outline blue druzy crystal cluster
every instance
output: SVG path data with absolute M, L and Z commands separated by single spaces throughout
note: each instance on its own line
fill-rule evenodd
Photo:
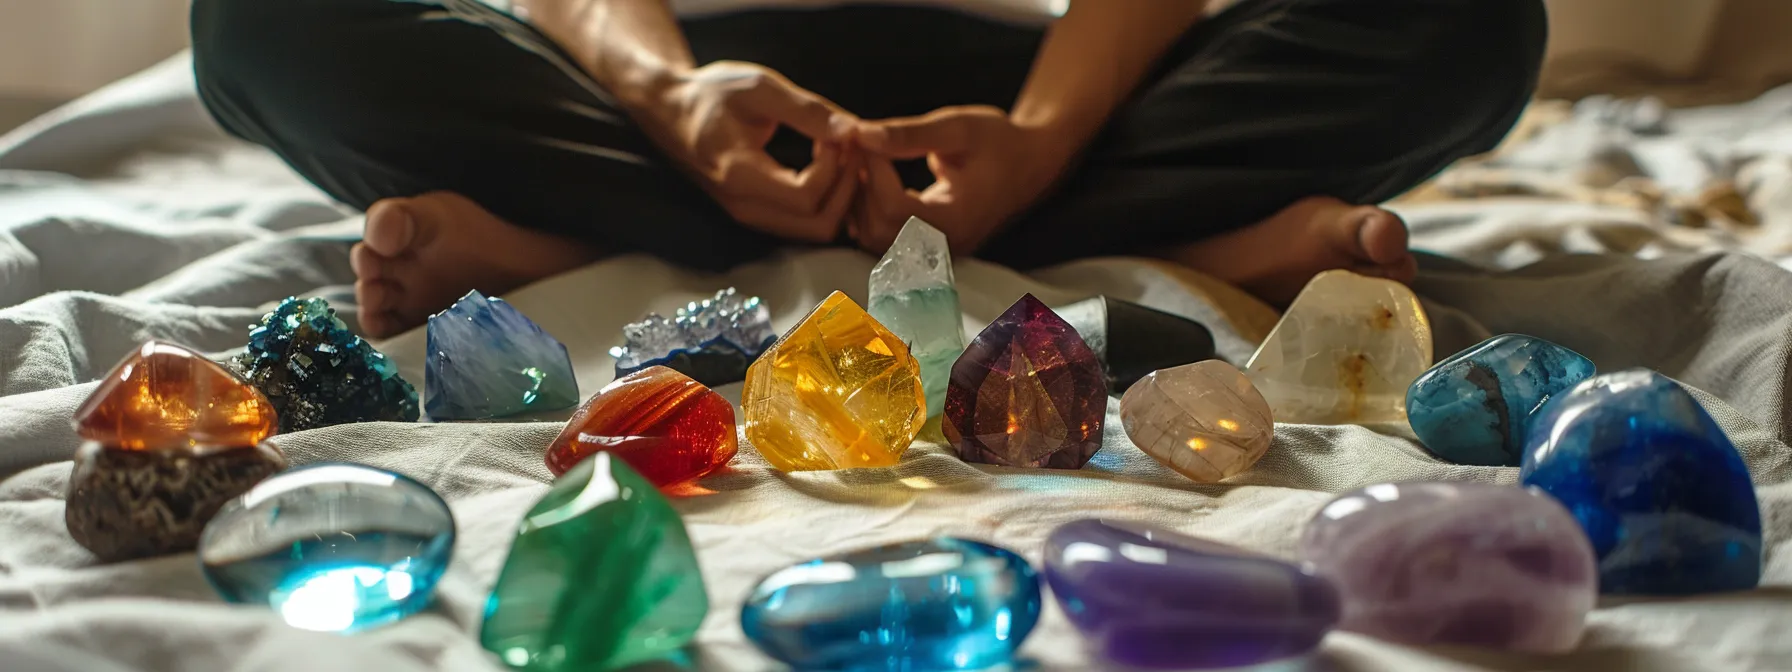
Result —
M 288 297 L 251 329 L 247 351 L 236 360 L 237 367 L 277 408 L 282 433 L 346 423 L 373 421 L 415 421 L 419 418 L 418 396 L 412 385 L 399 376 L 395 364 L 347 328 L 327 302 L 320 298 L 300 299 Z
M 731 287 L 718 292 L 713 298 L 691 303 L 677 310 L 671 318 L 651 313 L 641 321 L 623 326 L 625 345 L 609 350 L 615 360 L 615 375 L 619 378 L 655 365 L 662 365 L 685 374 L 705 385 L 713 387 L 743 380 L 747 367 L 779 337 L 772 329 L 768 310 L 758 297 L 742 297 Z

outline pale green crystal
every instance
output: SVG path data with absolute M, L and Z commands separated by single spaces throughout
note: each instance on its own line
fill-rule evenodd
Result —
M 929 417 L 938 415 L 943 408 L 952 365 L 965 348 L 959 300 L 955 287 L 949 250 L 944 234 L 918 218 L 910 218 L 884 257 L 871 272 L 869 311 L 873 317 L 910 345 L 911 353 L 920 363 Z

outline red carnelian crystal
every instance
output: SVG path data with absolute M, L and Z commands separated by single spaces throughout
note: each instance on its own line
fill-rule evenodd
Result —
M 561 475 L 590 455 L 601 450 L 617 456 L 650 481 L 661 487 L 698 479 L 726 465 L 738 451 L 733 408 L 723 397 L 687 376 L 664 366 L 653 366 L 610 383 L 591 398 L 574 415 L 546 452 L 546 464 L 555 475 Z

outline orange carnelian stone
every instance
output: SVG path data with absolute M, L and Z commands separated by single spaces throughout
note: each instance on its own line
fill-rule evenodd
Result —
M 113 448 L 134 449 L 186 448 L 199 445 L 231 447 L 254 446 L 275 432 L 277 424 L 276 410 L 258 390 L 220 365 L 184 347 L 150 340 L 129 355 L 107 374 L 74 415 L 77 432 L 82 437 Z
M 604 451 L 617 456 L 658 487 L 698 479 L 726 465 L 738 451 L 733 407 L 725 398 L 689 377 L 665 366 L 654 366 L 618 379 L 601 389 L 576 412 L 546 452 L 546 465 L 558 477 L 595 452 Z

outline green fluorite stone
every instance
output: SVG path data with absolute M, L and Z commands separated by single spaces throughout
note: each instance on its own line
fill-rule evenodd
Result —
M 947 239 L 943 233 L 918 218 L 911 218 L 901 230 L 888 251 L 869 275 L 869 312 L 873 317 L 910 346 L 911 353 L 920 363 L 928 417 L 938 416 L 942 411 L 953 365 L 966 348 L 960 306 Z
M 622 462 L 601 451 L 580 463 L 554 482 L 551 491 L 528 512 L 490 598 L 481 635 L 481 644 L 513 668 L 543 671 L 576 671 L 613 669 L 672 653 L 691 641 L 706 614 L 708 601 L 692 546 L 679 516 L 655 487 Z

